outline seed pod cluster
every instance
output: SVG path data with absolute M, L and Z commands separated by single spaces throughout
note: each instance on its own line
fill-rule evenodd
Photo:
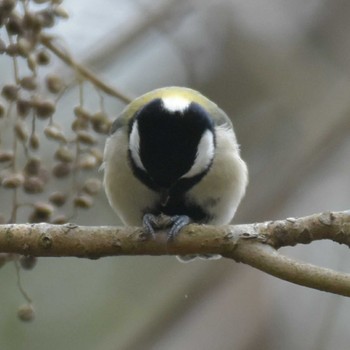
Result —
M 24 182 L 24 177 L 22 173 L 11 173 L 5 176 L 4 176 L 1 182 L 1 186 L 6 189 L 12 189 L 19 188 Z
M 26 322 L 32 321 L 33 320 L 35 316 L 35 312 L 33 306 L 30 304 L 25 304 L 21 306 L 20 306 L 17 312 L 17 315 L 20 320 Z
M 66 202 L 67 198 L 67 195 L 61 192 L 57 191 L 50 194 L 49 201 L 54 205 L 58 207 L 59 207 L 63 206 Z
M 94 195 L 98 193 L 100 191 L 102 184 L 100 180 L 95 178 L 88 178 L 83 185 L 82 190 L 88 194 L 90 195 Z
M 13 160 L 14 156 L 14 152 L 11 150 L 3 150 L 1 151 L 0 152 L 0 163 L 4 162 L 8 162 Z
M 15 85 L 9 84 L 2 86 L 1 95 L 8 101 L 14 101 L 18 98 L 18 94 L 19 88 Z
M 78 208 L 88 209 L 89 208 L 93 205 L 93 199 L 91 196 L 87 195 L 84 195 L 83 194 L 75 196 L 74 201 L 74 206 Z
M 21 118 L 23 118 L 27 117 L 32 107 L 32 105 L 31 101 L 21 98 L 19 98 L 16 103 L 17 113 Z
M 93 114 L 90 119 L 92 126 L 93 130 L 97 133 L 102 134 L 108 134 L 111 126 L 111 121 L 104 112 L 98 112 L 94 114 Z
M 17 6 L 18 0 L 0 0 L 0 30 L 5 28 L 10 38 L 0 35 L 0 53 L 9 56 L 9 62 L 14 59 L 26 61 L 28 69 L 19 69 L 15 80 L 0 85 L 0 123 L 8 117 L 12 120 L 5 125 L 13 128 L 11 133 L 22 146 L 12 147 L 14 143 L 0 143 L 0 191 L 15 191 L 26 196 L 24 202 L 28 202 L 27 198 L 32 198 L 33 209 L 29 218 L 30 222 L 45 221 L 59 223 L 66 223 L 70 214 L 69 209 L 72 205 L 76 208 L 88 209 L 92 207 L 94 201 L 93 197 L 98 193 L 101 187 L 101 181 L 90 174 L 96 171 L 102 162 L 102 152 L 98 145 L 99 139 L 97 134 L 107 134 L 111 124 L 110 120 L 104 111 L 93 111 L 82 105 L 72 106 L 72 119 L 69 127 L 63 124 L 57 116 L 57 101 L 60 95 L 65 89 L 65 83 L 59 75 L 48 72 L 43 81 L 38 73 L 42 66 L 49 65 L 53 58 L 52 53 L 40 43 L 40 35 L 45 34 L 45 30 L 55 25 L 57 18 L 67 18 L 68 14 L 61 6 L 62 0 L 29 0 L 24 6 Z M 47 184 L 49 179 L 57 179 L 62 183 L 66 179 L 71 183 L 73 175 L 76 188 L 63 191 L 55 188 L 48 194 Z M 55 146 L 53 157 L 42 158 L 42 150 L 48 142 Z M 53 159 L 53 163 L 45 164 L 43 159 Z M 67 213 L 58 213 L 57 210 L 65 210 L 67 205 Z M 31 3 L 40 4 L 40 7 L 31 6 Z M 36 196 L 40 194 L 40 201 Z
M 43 192 L 44 190 L 45 183 L 44 182 L 40 177 L 34 176 L 29 176 L 31 177 L 26 177 L 23 184 L 23 189 L 26 193 L 31 194 L 35 194 Z
M 22 268 L 28 270 L 29 270 L 33 269 L 37 262 L 37 258 L 32 256 L 21 256 L 19 261 Z
M 57 75 L 54 74 L 50 74 L 46 76 L 46 86 L 49 92 L 53 93 L 51 94 L 56 94 L 58 93 L 64 89 L 64 83 L 61 78 Z
M 49 203 L 39 201 L 34 204 L 34 208 L 32 212 L 29 217 L 29 221 L 32 223 L 49 222 L 50 218 L 54 211 L 54 207 Z
M 46 32 L 47 28 L 52 28 L 58 20 L 68 18 L 68 14 L 61 5 L 63 0 L 0 0 L 0 53 L 2 59 L 7 60 L 11 71 L 16 70 L 12 80 L 0 82 L 0 198 L 11 198 L 3 202 L 4 207 L 0 206 L 0 224 L 16 222 L 17 209 L 24 207 L 23 212 L 30 211 L 25 221 L 33 223 L 46 222 L 60 225 L 68 222 L 82 210 L 88 210 L 93 207 L 94 201 L 102 186 L 97 171 L 103 160 L 100 142 L 109 131 L 111 124 L 111 120 L 104 110 L 102 100 L 98 110 L 87 107 L 86 96 L 81 96 L 79 105 L 71 106 L 70 116 L 60 113 L 61 102 L 67 87 L 62 77 L 50 71 L 50 63 L 57 59 L 53 50 L 46 48 L 43 38 L 48 38 L 52 32 Z M 29 270 L 35 267 L 37 259 L 31 256 L 19 256 L 12 254 L 0 254 L 0 267 L 8 261 L 14 259 L 18 260 L 18 265 L 23 269 Z M 33 305 L 29 303 L 18 308 L 18 318 L 23 321 L 30 321 L 35 317 Z

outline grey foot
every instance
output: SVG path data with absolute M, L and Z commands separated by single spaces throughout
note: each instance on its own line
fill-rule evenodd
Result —
M 158 228 L 157 221 L 157 216 L 156 216 L 152 214 L 145 214 L 143 217 L 143 226 L 146 234 L 154 238 L 155 234 L 155 228 Z
M 184 226 L 188 225 L 191 221 L 189 217 L 185 215 L 175 215 L 177 216 L 172 216 L 171 219 L 172 225 L 168 233 L 168 240 L 171 241 L 176 237 Z
M 199 259 L 208 260 L 217 260 L 221 258 L 222 258 L 222 256 L 218 254 L 202 254 L 200 255 L 193 255 L 177 256 L 177 258 L 180 262 L 185 263 L 191 262 L 199 258 Z
M 154 238 L 155 232 L 158 229 L 163 229 L 169 227 L 168 236 L 169 241 L 173 240 L 183 227 L 189 224 L 191 221 L 189 217 L 185 215 L 166 216 L 162 214 L 157 216 L 152 214 L 145 214 L 143 218 L 143 225 L 146 233 Z

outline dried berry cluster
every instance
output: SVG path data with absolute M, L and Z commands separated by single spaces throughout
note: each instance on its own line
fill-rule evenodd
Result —
M 52 27 L 58 18 L 68 16 L 60 4 L 62 0 L 35 0 L 31 2 L 42 5 L 35 11 L 30 8 L 31 1 L 1 0 L 0 5 L 0 52 L 12 62 L 14 69 L 14 78 L 12 83 L 1 86 L 0 110 L 0 192 L 10 190 L 17 193 L 10 215 L 2 215 L 1 222 L 16 222 L 17 212 L 23 204 L 28 206 L 28 201 L 21 204 L 20 193 L 30 195 L 32 210 L 28 222 L 48 222 L 61 224 L 65 222 L 76 212 L 71 208 L 90 208 L 93 203 L 93 197 L 102 186 L 97 178 L 88 178 L 82 175 L 83 183 L 79 177 L 82 172 L 95 170 L 101 165 L 102 153 L 97 144 L 97 134 L 107 134 L 110 126 L 110 120 L 102 110 L 92 114 L 82 106 L 83 96 L 80 100 L 80 105 L 72 107 L 71 129 L 67 131 L 58 121 L 63 119 L 56 110 L 59 100 L 65 89 L 65 84 L 58 75 L 47 74 L 44 81 L 40 81 L 40 67 L 49 63 L 52 54 L 42 44 L 41 40 L 46 28 Z M 71 185 L 73 181 L 67 181 L 66 191 L 59 190 L 47 194 L 46 200 L 37 200 L 39 194 L 42 199 L 50 181 L 65 178 L 73 179 L 74 189 Z M 54 160 L 53 165 L 44 163 L 40 154 L 47 140 L 55 143 Z M 26 62 L 26 69 L 19 69 L 19 62 Z M 55 216 L 59 208 L 63 208 L 60 215 Z M 23 162 L 20 154 L 22 150 L 25 158 Z M 0 204 L 0 211 L 5 206 Z
M 101 188 L 101 181 L 95 176 L 102 161 L 102 152 L 98 142 L 98 134 L 107 134 L 111 123 L 104 110 L 102 101 L 97 112 L 91 112 L 83 107 L 84 97 L 81 80 L 79 88 L 80 100 L 78 106 L 72 106 L 71 118 L 60 115 L 59 102 L 67 87 L 65 82 L 57 75 L 50 72 L 43 74 L 43 65 L 49 71 L 48 66 L 51 60 L 56 59 L 55 53 L 45 46 L 44 35 L 47 41 L 46 30 L 54 26 L 58 19 L 69 17 L 61 6 L 62 0 L 0 0 L 0 58 L 13 72 L 12 82 L 0 83 L 0 223 L 17 223 L 19 211 L 23 208 L 30 209 L 26 222 L 47 222 L 59 224 L 65 223 L 77 214 L 79 208 L 87 209 L 92 207 L 94 198 Z M 31 257 L 19 259 L 22 268 L 32 267 L 35 263 Z M 0 255 L 0 263 L 13 260 L 13 256 Z M 54 150 L 52 155 L 48 154 L 50 148 Z

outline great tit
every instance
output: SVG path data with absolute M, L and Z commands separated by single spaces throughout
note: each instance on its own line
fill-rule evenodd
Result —
M 158 217 L 165 215 L 170 218 L 171 226 L 168 232 L 169 239 L 173 239 L 185 225 L 191 222 L 218 225 L 230 223 L 245 192 L 248 181 L 247 166 L 240 156 L 240 151 L 230 119 L 217 105 L 195 90 L 182 87 L 166 87 L 151 91 L 133 100 L 122 112 L 112 124 L 110 135 L 106 142 L 104 153 L 104 186 L 110 204 L 124 224 L 132 226 L 143 226 L 148 234 L 154 235 Z

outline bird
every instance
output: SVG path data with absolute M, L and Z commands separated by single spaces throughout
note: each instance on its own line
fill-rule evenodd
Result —
M 224 111 L 198 91 L 184 87 L 171 86 L 153 90 L 133 100 L 113 122 L 105 145 L 103 165 L 104 171 L 104 187 L 109 203 L 126 226 L 143 226 L 146 233 L 154 237 L 160 217 L 165 216 L 169 218 L 168 241 L 175 239 L 183 227 L 191 223 L 218 225 L 229 224 L 234 216 L 237 208 L 245 193 L 248 182 L 248 171 L 247 166 L 240 156 L 240 150 L 231 121 Z M 191 260 L 196 256 L 184 256 L 179 259 L 185 261 Z M 209 255 L 202 258 L 218 258 Z

